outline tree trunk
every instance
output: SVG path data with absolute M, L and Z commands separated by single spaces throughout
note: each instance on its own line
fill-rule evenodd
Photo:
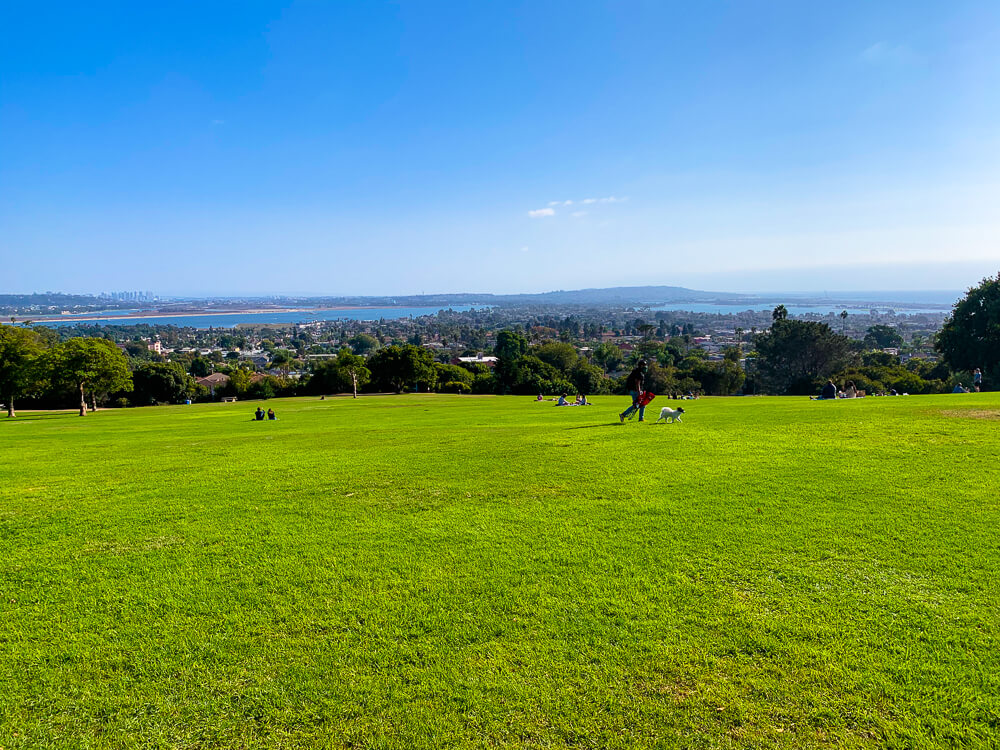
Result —
M 353 398 L 356 399 L 357 397 L 357 374 L 353 371 L 351 372 L 353 387 Z
M 80 400 L 80 407 L 79 416 L 86 416 L 87 411 L 87 407 L 85 399 L 84 386 L 82 382 L 79 384 Z
M 8 418 L 12 418 L 16 416 L 14 405 L 14 399 L 13 393 L 9 395 L 7 405 L 8 414 Z
M 97 411 L 98 409 L 96 398 L 96 393 L 91 392 L 91 411 Z

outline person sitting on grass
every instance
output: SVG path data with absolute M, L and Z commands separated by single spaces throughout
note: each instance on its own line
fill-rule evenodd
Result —
M 257 410 L 255 411 L 254 416 L 255 421 L 263 421 L 265 418 L 265 413 L 262 407 L 258 406 Z
M 575 405 L 582 406 L 591 405 L 591 403 L 587 401 L 586 395 L 581 393 L 580 395 L 579 393 Z
M 822 399 L 837 399 L 838 391 L 837 387 L 832 380 L 828 380 L 827 384 L 823 388 L 820 397 Z
M 567 406 L 571 405 L 566 399 L 567 394 L 563 392 L 560 396 L 556 405 L 559 406 Z
M 276 419 L 276 415 L 272 408 L 271 410 L 270 407 L 267 412 L 267 419 L 272 421 Z

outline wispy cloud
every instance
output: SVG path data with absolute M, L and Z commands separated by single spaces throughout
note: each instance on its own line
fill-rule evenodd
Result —
M 612 196 L 589 198 L 579 200 L 575 200 L 569 199 L 565 200 L 549 201 L 546 208 L 537 209 L 528 211 L 529 218 L 538 218 L 554 216 L 557 208 L 570 207 L 579 204 L 585 205 L 622 203 L 629 199 L 626 197 Z M 573 218 L 579 218 L 586 215 L 587 211 L 576 211 L 570 214 Z
M 860 59 L 866 63 L 875 64 L 910 64 L 918 61 L 918 57 L 911 48 L 904 44 L 894 44 L 883 40 L 873 44 L 860 53 Z
M 608 197 L 596 198 L 586 198 L 580 202 L 588 205 L 598 203 L 619 203 L 627 201 L 628 197 L 606 196 Z
M 211 120 L 211 125 L 215 126 L 219 126 L 225 124 L 226 121 L 222 119 L 215 119 Z

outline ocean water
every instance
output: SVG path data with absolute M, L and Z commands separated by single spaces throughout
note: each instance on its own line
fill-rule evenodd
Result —
M 316 310 L 297 312 L 270 312 L 226 314 L 199 314 L 179 316 L 164 316 L 120 319 L 86 316 L 68 316 L 57 321 L 42 323 L 49 326 L 62 326 L 78 324 L 125 325 L 143 324 L 201 328 L 231 328 L 241 324 L 267 325 L 272 324 L 301 324 L 320 321 L 396 319 L 435 314 L 443 310 L 468 311 L 473 306 L 453 306 L 449 307 L 394 307 L 336 310 Z

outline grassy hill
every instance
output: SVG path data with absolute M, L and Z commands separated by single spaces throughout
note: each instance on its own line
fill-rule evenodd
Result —
M 26 415 L 0 424 L 0 748 L 210 747 L 257 748 L 625 747 L 978 747 L 1000 744 L 1000 440 L 1000 396 L 971 394 L 826 402 L 798 399 L 704 399 L 690 404 L 683 425 L 618 424 L 625 399 L 599 395 L 593 408 L 561 408 L 520 398 L 417 396 L 271 401 L 279 422 L 250 422 L 253 404 L 235 404 L 106 411 L 81 419 L 68 413 Z

